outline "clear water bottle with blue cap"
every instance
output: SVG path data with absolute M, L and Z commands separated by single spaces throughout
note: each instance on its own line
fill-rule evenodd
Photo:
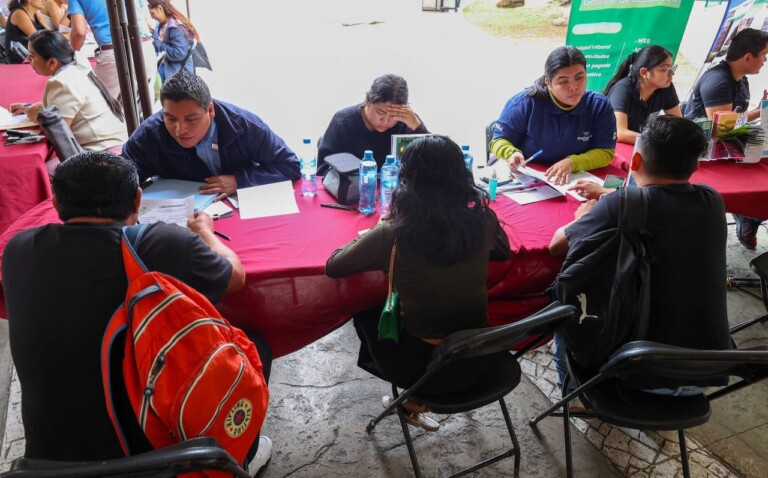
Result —
M 383 217 L 389 214 L 391 207 L 391 201 L 393 192 L 397 186 L 399 173 L 398 168 L 395 163 L 395 159 L 393 155 L 387 155 L 385 164 L 381 167 L 380 190 L 380 215 Z
M 468 170 L 472 171 L 473 165 L 473 157 L 469 151 L 470 147 L 469 145 L 462 145 L 461 147 L 464 159 L 465 165 Z
M 316 175 L 317 173 L 317 158 L 316 151 L 311 145 L 311 139 L 305 137 L 303 140 L 302 148 L 299 155 L 302 186 L 302 195 L 306 197 L 314 197 L 317 193 Z
M 360 164 L 359 175 L 359 204 L 358 208 L 361 213 L 368 215 L 375 213 L 376 209 L 377 164 L 373 157 L 372 150 L 365 150 L 363 159 Z

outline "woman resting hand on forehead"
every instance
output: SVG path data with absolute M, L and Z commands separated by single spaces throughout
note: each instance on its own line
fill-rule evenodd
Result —
M 497 158 L 507 161 L 511 170 L 515 170 L 526 160 L 538 152 L 543 151 L 533 162 L 547 165 L 546 176 L 557 184 L 567 184 L 572 172 L 595 169 L 608 165 L 614 155 L 616 136 L 616 125 L 613 110 L 607 98 L 602 94 L 586 90 L 586 59 L 581 51 L 573 47 L 564 46 L 556 49 L 548 56 L 545 65 L 545 74 L 534 82 L 533 86 L 517 94 L 508 101 L 495 124 L 490 149 Z
M 387 155 L 391 153 L 391 136 L 402 134 L 425 134 L 429 132 L 421 120 L 408 103 L 408 87 L 404 78 L 394 74 L 385 74 L 375 79 L 363 102 L 340 110 L 333 117 L 319 145 L 318 154 L 318 174 L 323 174 L 326 169 L 324 162 L 326 156 L 338 153 L 349 153 L 361 159 L 365 150 L 372 150 L 377 163 L 380 168 Z

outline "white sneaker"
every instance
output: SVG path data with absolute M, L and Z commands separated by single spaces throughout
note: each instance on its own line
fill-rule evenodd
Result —
M 247 472 L 253 477 L 255 477 L 264 470 L 271 458 L 272 450 L 272 442 L 270 438 L 263 435 L 259 437 L 259 445 L 256 454 L 247 467 Z

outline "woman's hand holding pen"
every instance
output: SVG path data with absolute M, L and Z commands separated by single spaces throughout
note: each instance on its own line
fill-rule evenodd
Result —
M 20 103 L 16 102 L 18 103 L 11 103 L 8 108 L 9 112 L 13 115 L 19 115 L 24 114 L 26 113 L 26 109 L 32 104 L 28 103 Z
M 521 151 L 516 151 L 508 158 L 507 163 L 511 171 L 516 171 L 525 161 L 524 156 Z

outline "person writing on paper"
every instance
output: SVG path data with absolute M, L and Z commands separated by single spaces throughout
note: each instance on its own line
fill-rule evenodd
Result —
M 44 30 L 48 27 L 42 16 L 41 11 L 45 0 L 11 0 L 8 4 L 10 12 L 6 25 L 5 40 L 5 46 L 8 64 L 19 64 L 24 62 L 25 58 L 18 55 L 11 48 L 11 43 L 16 42 L 26 49 L 28 45 L 28 38 L 37 31 Z
M 298 158 L 288 146 L 256 115 L 234 105 L 213 99 L 205 82 L 195 74 L 182 70 L 167 81 L 161 89 L 162 110 L 144 121 L 130 137 L 123 150 L 124 156 L 135 163 L 142 180 L 155 175 L 165 178 L 186 180 L 208 183 L 199 190 L 203 194 L 218 194 L 217 200 L 234 193 L 240 188 L 283 181 L 296 181 L 300 176 Z
M 120 147 L 128 138 L 121 105 L 114 100 L 93 72 L 88 61 L 78 61 L 69 41 L 60 32 L 49 30 L 37 31 L 30 37 L 28 46 L 30 63 L 35 72 L 42 76 L 50 77 L 46 83 L 42 101 L 31 105 L 12 103 L 9 108 L 12 114 L 26 114 L 32 121 L 36 121 L 37 115 L 41 107 L 56 105 L 78 143 L 86 150 L 101 150 Z
M 377 327 L 382 305 L 354 315 L 354 324 L 361 342 L 358 364 L 361 368 L 402 388 L 411 386 L 424 373 L 436 346 L 447 336 L 456 331 L 488 326 L 486 278 L 489 260 L 506 260 L 510 255 L 509 241 L 489 203 L 487 194 L 475 186 L 471 172 L 467 172 L 459 146 L 445 136 L 430 136 L 413 141 L 404 151 L 398 187 L 393 193 L 391 214 L 388 219 L 332 254 L 326 263 L 326 275 L 340 278 L 367 271 L 389 271 L 392 251 L 395 246 L 393 285 L 399 295 L 402 326 L 398 341 L 378 340 Z M 487 358 L 466 360 L 442 370 L 421 388 L 420 394 L 459 392 L 473 386 L 481 377 Z M 434 431 L 439 425 L 423 414 L 428 408 L 412 400 L 404 403 L 410 424 Z M 384 397 L 386 405 L 391 397 Z
M 645 340 L 699 349 L 731 349 L 723 277 L 726 273 L 726 226 L 724 204 L 719 194 L 708 186 L 689 183 L 689 178 L 698 166 L 698 159 L 708 144 L 700 127 L 687 119 L 667 115 L 649 117 L 638 140 L 629 166 L 639 188 L 646 188 L 648 197 L 646 230 L 651 239 L 655 258 L 650 264 L 650 320 Z M 620 194 L 612 193 L 600 197 L 602 190 L 597 185 L 580 190 L 589 200 L 578 208 L 573 222 L 558 229 L 551 240 L 550 251 L 553 256 L 564 256 L 599 232 L 617 228 L 620 215 Z M 565 343 L 561 334 L 555 334 L 555 360 L 561 385 L 567 373 L 565 358 Z M 582 248 L 581 255 L 590 253 Z
M 614 110 L 617 129 L 617 140 L 624 143 L 634 144 L 644 122 L 652 114 L 663 110 L 667 115 L 682 116 L 679 99 L 672 81 L 676 68 L 672 61 L 672 53 L 665 48 L 657 45 L 651 45 L 629 55 L 619 67 L 616 74 L 608 83 L 604 91 Z
M 533 86 L 517 94 L 508 101 L 494 126 L 490 150 L 497 158 L 507 161 L 510 169 L 514 170 L 539 150 L 544 152 L 532 162 L 549 166 L 545 173 L 548 179 L 558 184 L 566 184 L 572 172 L 593 169 L 606 166 L 614 156 L 616 126 L 613 111 L 607 98 L 602 94 L 586 90 L 586 59 L 581 51 L 571 46 L 562 46 L 551 52 L 545 63 L 545 74 L 536 80 Z
M 750 96 L 749 82 L 747 76 L 759 73 L 765 63 L 768 52 L 768 33 L 756 29 L 746 28 L 735 35 L 726 53 L 725 60 L 707 70 L 695 84 L 685 110 L 685 117 L 692 119 L 707 117 L 711 119 L 717 111 L 733 111 L 746 112 L 747 119 L 751 121 L 760 117 L 760 107 L 748 111 Z M 757 243 L 757 230 L 765 219 L 738 215 L 734 214 L 738 240 L 746 249 L 755 250 Z M 763 99 L 768 99 L 768 90 L 764 90 Z
M 148 0 L 149 14 L 159 23 L 153 32 L 153 42 L 155 49 L 158 54 L 166 53 L 158 69 L 161 79 L 164 82 L 176 73 L 182 69 L 194 73 L 194 68 L 190 51 L 194 40 L 200 41 L 198 33 L 192 22 L 173 5 L 170 0 Z
M 335 114 L 322 137 L 318 150 L 318 160 L 319 174 L 323 174 L 326 169 L 324 160 L 326 156 L 338 153 L 349 153 L 361 159 L 365 150 L 371 150 L 380 169 L 387 155 L 391 154 L 391 136 L 403 134 L 426 134 L 430 132 L 408 103 L 409 92 L 406 80 L 400 76 L 389 73 L 376 78 L 365 96 L 364 102 L 342 109 Z

